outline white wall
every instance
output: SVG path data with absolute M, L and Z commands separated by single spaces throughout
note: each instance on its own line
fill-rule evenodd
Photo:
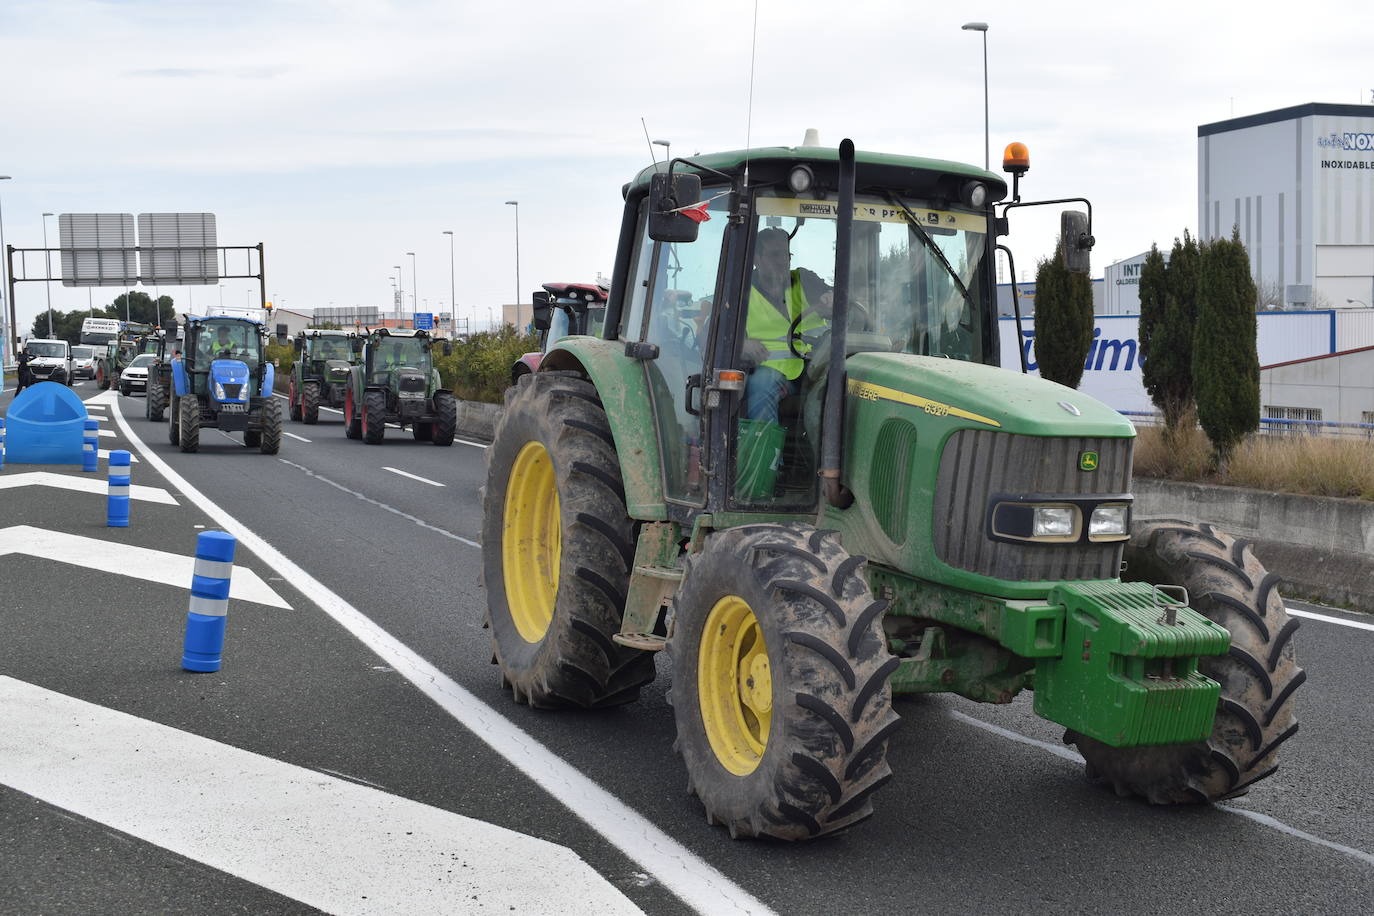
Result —
M 1264 370 L 1261 374 L 1261 404 L 1294 408 L 1320 408 L 1323 422 L 1360 423 L 1365 412 L 1374 412 L 1374 349 L 1365 349 L 1357 352 L 1300 362 Z

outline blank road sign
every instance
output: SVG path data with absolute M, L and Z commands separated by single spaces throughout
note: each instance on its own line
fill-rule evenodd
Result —
M 210 285 L 219 283 L 215 214 L 211 213 L 146 213 L 138 215 L 138 227 L 142 273 L 141 279 L 144 284 L 189 285 Z
M 59 213 L 59 225 L 61 257 L 61 277 L 64 287 L 92 287 L 105 285 L 128 286 L 137 282 L 138 276 L 133 214 L 124 213 Z

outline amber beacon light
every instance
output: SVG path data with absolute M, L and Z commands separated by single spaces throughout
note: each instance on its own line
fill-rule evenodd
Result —
M 1003 157 L 1003 171 L 1019 176 L 1029 170 L 1030 164 L 1029 152 L 1027 146 L 1020 142 L 1012 142 L 1005 147 Z

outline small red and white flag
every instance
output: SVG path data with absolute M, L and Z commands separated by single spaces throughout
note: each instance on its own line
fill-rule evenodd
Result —
M 678 208 L 672 212 L 675 212 L 683 214 L 697 223 L 701 223 L 711 219 L 708 209 L 711 200 L 707 199 L 688 206 Z

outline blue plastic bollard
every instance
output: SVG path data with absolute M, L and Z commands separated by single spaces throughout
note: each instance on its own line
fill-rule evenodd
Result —
M 0 469 L 3 469 L 4 463 L 5 434 L 4 419 L 0 417 Z
M 218 672 L 221 664 L 236 539 L 226 532 L 210 531 L 198 534 L 195 565 L 187 616 L 182 662 L 183 669 L 195 672 Z
M 118 450 L 110 453 L 108 461 L 109 470 L 107 508 L 107 527 L 128 527 L 130 511 L 130 479 L 131 455 L 128 451 Z
M 83 472 L 94 472 L 98 470 L 98 421 L 88 418 L 84 423 L 83 452 Z

